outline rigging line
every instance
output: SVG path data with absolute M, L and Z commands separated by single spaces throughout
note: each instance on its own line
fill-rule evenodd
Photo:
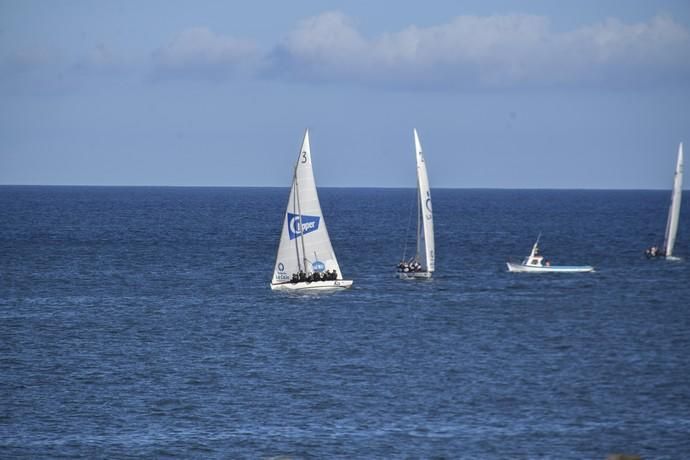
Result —
M 293 189 L 294 193 L 293 208 L 293 212 L 297 217 L 297 221 L 298 223 L 300 236 L 295 232 L 294 225 L 292 230 L 295 235 L 295 247 L 298 266 L 298 271 L 306 271 L 306 264 L 303 269 L 299 251 L 299 243 L 298 238 L 301 239 L 302 225 L 301 206 L 299 194 L 298 169 L 300 163 L 300 159 L 302 155 L 302 150 L 300 147 L 300 152 L 298 155 L 298 159 L 295 165 L 293 175 Z M 292 225 L 292 222 L 288 223 Z M 303 251 L 304 253 L 304 246 Z
M 404 236 L 404 244 L 403 255 L 402 260 L 405 261 L 406 259 L 406 252 L 407 248 L 409 231 L 411 223 L 412 213 L 413 211 L 414 201 L 411 201 L 408 216 L 408 222 L 406 228 L 406 230 Z
M 422 205 L 422 191 L 419 182 L 419 178 L 418 176 L 417 185 L 417 203 L 418 207 L 417 220 L 417 239 L 415 260 L 419 260 L 420 252 L 420 247 L 423 222 Z

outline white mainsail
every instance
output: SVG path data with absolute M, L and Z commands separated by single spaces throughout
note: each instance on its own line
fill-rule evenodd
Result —
M 417 256 L 417 260 L 421 263 L 423 271 L 432 272 L 435 270 L 435 253 L 433 223 L 433 217 L 429 183 L 426 165 L 422 149 L 416 129 L 414 129 L 414 134 L 416 153 L 417 172 L 418 204 Z
M 675 170 L 674 181 L 665 235 L 664 248 L 664 254 L 668 257 L 672 256 L 678 227 L 682 193 L 683 159 L 683 145 L 681 141 L 679 148 L 676 168 Z
M 342 281 L 342 274 L 332 247 L 320 205 L 313 173 L 308 130 L 306 129 L 302 146 L 294 171 L 293 180 L 285 215 L 272 283 L 277 284 L 285 283 L 291 280 L 292 275 L 301 271 L 305 273 L 322 272 L 334 269 L 337 273 L 337 279 Z

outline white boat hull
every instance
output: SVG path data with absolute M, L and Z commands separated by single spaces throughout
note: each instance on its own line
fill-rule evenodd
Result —
M 396 276 L 400 279 L 412 280 L 410 279 L 430 279 L 432 276 L 432 272 L 398 272 Z
M 334 291 L 349 288 L 353 285 L 353 280 L 329 280 L 327 281 L 320 281 L 291 283 L 290 282 L 270 285 L 272 290 L 277 291 Z
M 507 262 L 508 272 L 519 272 L 542 273 L 550 272 L 553 273 L 573 273 L 592 272 L 595 268 L 591 266 L 534 266 L 524 265 L 520 263 L 515 263 Z
M 656 255 L 654 256 L 646 255 L 647 260 L 660 260 L 675 261 L 679 261 L 684 260 L 680 257 L 674 256 Z

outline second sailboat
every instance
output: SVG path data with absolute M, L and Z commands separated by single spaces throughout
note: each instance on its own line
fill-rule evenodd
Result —
M 417 131 L 414 128 L 414 135 L 417 171 L 417 237 L 416 254 L 412 259 L 406 260 L 403 253 L 403 259 L 398 265 L 398 277 L 402 279 L 427 279 L 431 277 L 435 269 L 435 256 L 434 237 L 432 205 L 426 163 Z

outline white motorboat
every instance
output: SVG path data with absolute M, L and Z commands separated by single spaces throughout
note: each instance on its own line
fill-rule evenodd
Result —
M 567 273 L 590 272 L 595 269 L 591 266 L 554 266 L 540 254 L 538 245 L 541 234 L 539 236 L 534 244 L 530 255 L 527 257 L 520 263 L 507 262 L 508 272 L 520 272 L 543 273 L 550 272 Z
M 328 233 L 320 205 L 313 173 L 308 130 L 306 129 L 301 149 L 294 170 L 293 179 L 284 221 L 271 286 L 271 290 L 294 291 L 334 291 L 351 287 L 354 281 L 343 279 Z
M 417 238 L 416 255 L 410 260 L 406 260 L 404 253 L 403 259 L 398 265 L 397 276 L 401 279 L 430 279 L 435 269 L 435 258 L 433 220 L 433 216 L 429 182 L 425 160 L 417 131 L 414 128 L 414 135 L 417 170 Z

